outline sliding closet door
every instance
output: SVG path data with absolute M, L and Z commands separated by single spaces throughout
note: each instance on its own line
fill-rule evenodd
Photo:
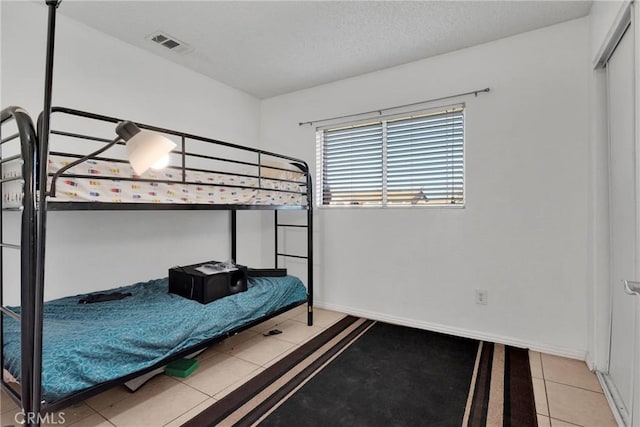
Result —
M 633 29 L 630 25 L 607 63 L 610 154 L 611 277 L 612 319 L 609 373 L 605 378 L 626 425 L 630 426 L 633 411 L 634 375 L 637 363 L 635 349 L 638 333 L 636 325 L 637 296 L 628 295 L 624 289 L 623 280 L 638 280 L 638 223 L 637 192 L 638 172 L 636 168 L 635 120 L 634 73 L 634 38 Z

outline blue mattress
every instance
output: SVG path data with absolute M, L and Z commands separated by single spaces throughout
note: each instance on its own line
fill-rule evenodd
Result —
M 171 355 L 211 338 L 219 336 L 286 306 L 306 301 L 306 289 L 300 280 L 291 276 L 250 278 L 247 291 L 226 297 L 204 305 L 168 292 L 168 282 L 166 278 L 114 289 L 109 291 L 130 292 L 132 296 L 121 300 L 90 304 L 79 304 L 78 300 L 85 295 L 63 298 L 45 303 L 44 314 L 43 365 L 42 381 L 44 400 L 51 402 L 97 384 L 116 379 L 151 366 Z M 19 380 L 20 368 L 20 334 L 18 322 L 4 316 L 4 345 L 5 368 Z

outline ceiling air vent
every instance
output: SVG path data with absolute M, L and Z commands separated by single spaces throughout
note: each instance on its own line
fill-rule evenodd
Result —
M 158 31 L 144 38 L 164 47 L 176 53 L 183 54 L 183 55 L 191 51 L 192 47 L 187 44 L 164 32 Z

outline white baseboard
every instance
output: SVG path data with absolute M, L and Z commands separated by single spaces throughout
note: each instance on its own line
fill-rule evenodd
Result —
M 388 315 L 325 302 L 318 301 L 313 304 L 317 307 L 352 315 L 399 325 L 411 327 L 458 336 L 491 342 L 499 343 L 521 348 L 527 348 L 534 351 L 585 361 L 586 359 L 587 351 L 585 350 L 531 342 L 515 338 L 478 331 L 411 319 Z

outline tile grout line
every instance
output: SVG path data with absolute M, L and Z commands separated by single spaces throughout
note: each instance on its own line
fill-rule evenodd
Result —
M 265 369 L 266 369 L 270 367 L 278 361 L 288 356 L 302 345 L 308 341 L 309 340 L 296 344 L 295 344 L 290 348 L 283 353 L 266 362 L 262 365 L 260 366 Z
M 76 425 L 83 420 L 90 417 L 90 416 L 97 415 L 101 418 L 108 423 L 113 426 L 115 426 L 115 424 L 113 423 L 103 415 L 100 413 L 96 411 L 95 414 L 92 414 L 87 417 L 84 417 L 80 419 L 75 421 L 71 424 L 69 424 L 69 427 Z
M 545 382 L 549 381 L 548 382 L 561 385 L 578 389 L 591 392 L 593 393 L 600 394 L 604 395 L 604 393 L 599 391 L 597 391 L 574 385 L 561 382 L 552 380 L 545 380 Z
M 570 385 L 549 380 L 546 379 L 544 373 L 544 368 L 542 360 L 542 353 L 539 353 L 540 357 L 540 362 L 545 390 L 545 392 L 547 403 L 548 413 L 549 413 L 548 417 L 550 421 L 551 426 L 553 427 L 552 420 L 555 420 L 563 422 L 579 427 L 585 427 L 578 424 L 559 418 L 551 416 L 551 413 L 549 401 L 549 394 L 547 388 L 547 382 L 558 384 L 565 386 L 583 390 L 587 391 L 591 391 L 594 393 L 598 393 L 591 390 L 580 388 L 582 387 L 577 387 Z
M 195 405 L 171 420 L 163 424 L 163 426 L 165 426 L 173 422 L 179 418 L 187 414 L 187 413 L 203 403 L 210 399 L 214 398 L 205 393 L 204 394 L 208 397 L 204 399 L 204 400 Z M 198 390 L 199 391 L 202 393 L 202 391 Z M 193 389 L 196 390 L 198 389 Z
M 239 357 L 230 354 L 222 353 L 229 358 L 237 359 L 244 363 L 248 363 L 256 367 L 246 375 L 239 379 L 238 381 L 234 382 L 221 390 L 220 390 L 215 394 L 218 394 L 223 391 L 232 386 L 245 377 L 259 369 L 263 367 L 262 366 L 250 361 L 245 360 Z M 183 381 L 177 381 L 196 391 L 205 395 L 209 398 L 216 400 L 220 400 L 213 397 L 216 395 L 211 395 L 206 392 L 195 387 Z
M 551 410 L 549 402 L 549 394 L 547 388 L 547 383 L 544 372 L 544 367 L 542 357 L 542 353 L 538 352 L 539 362 L 540 362 L 540 366 L 545 394 L 545 398 L 547 407 L 547 413 L 550 420 L 551 420 L 551 415 Z
M 183 381 L 180 381 L 180 383 L 198 392 L 203 394 L 209 398 L 214 398 L 212 397 L 214 396 L 210 395 L 202 390 L 199 389 Z M 183 415 L 185 414 L 180 414 Z M 201 401 L 200 403 L 202 403 Z M 192 407 L 191 409 L 193 409 Z
M 100 412 L 100 410 L 102 410 L 122 401 L 130 397 L 129 395 L 125 395 L 125 396 L 113 402 L 112 402 L 104 408 L 98 409 L 90 404 L 88 400 L 84 400 L 83 403 L 100 415 L 104 417 Z M 128 393 L 132 394 L 134 393 L 130 392 Z M 120 386 L 115 386 L 118 387 Z
M 214 395 L 211 398 L 215 400 L 216 402 L 222 399 L 258 375 L 260 375 L 264 370 L 263 366 L 259 366 L 259 367 L 226 387 L 219 391 Z M 219 395 L 222 394 L 222 396 Z
M 290 344 L 299 345 L 303 344 L 310 340 L 310 339 L 314 338 L 321 333 L 325 331 L 325 329 L 323 328 L 313 334 L 308 336 L 309 337 L 305 337 L 300 341 L 295 342 L 286 340 L 283 338 L 279 338 L 279 335 L 275 335 L 269 338 L 277 339 L 276 340 Z
M 229 356 L 234 357 L 243 361 L 246 362 L 250 363 L 259 367 L 264 367 L 264 364 L 259 364 L 254 361 L 248 360 L 236 355 L 233 355 L 229 354 Z M 290 348 L 280 353 L 279 353 L 271 359 L 264 362 L 265 363 L 267 363 L 276 358 L 281 356 L 288 351 L 291 347 Z M 279 341 L 283 343 L 290 344 L 293 348 L 297 345 L 292 343 L 280 340 Z
M 549 417 L 551 421 L 552 420 L 561 421 L 561 422 L 569 424 L 573 426 L 580 427 L 585 427 L 579 424 L 576 424 L 572 422 L 564 420 L 559 418 L 555 418 Z

